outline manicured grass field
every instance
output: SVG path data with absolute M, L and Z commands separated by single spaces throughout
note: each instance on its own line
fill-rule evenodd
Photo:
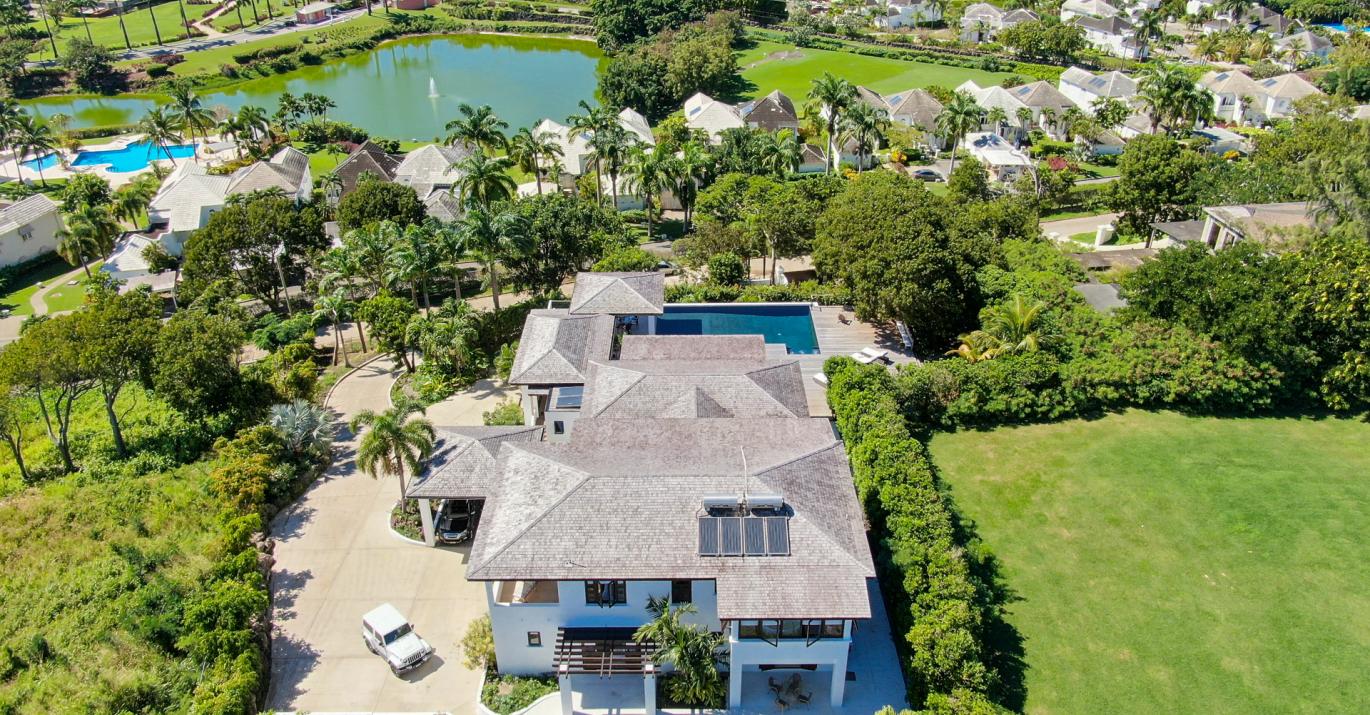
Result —
M 84 284 L 84 272 L 73 276 L 42 297 L 49 312 L 69 311 L 79 309 L 85 304 L 86 288 Z M 103 260 L 90 265 L 90 270 L 95 276 L 103 262 Z M 70 285 L 69 280 L 77 280 L 77 285 Z
M 954 88 L 967 80 L 973 80 L 981 86 L 996 84 L 1011 75 L 931 63 L 914 62 L 860 55 L 846 52 L 815 49 L 799 49 L 776 42 L 758 41 L 755 46 L 742 53 L 738 60 L 743 79 L 755 86 L 750 96 L 761 96 L 779 88 L 799 105 L 804 101 L 813 80 L 826 71 L 882 93 L 896 92 L 912 88 L 936 85 Z M 776 53 L 799 53 L 802 57 L 778 57 Z
M 164 43 L 185 39 L 185 28 L 176 2 L 168 2 L 152 7 L 156 18 L 156 26 Z M 156 43 L 156 34 L 151 16 L 146 8 L 140 8 L 123 15 L 124 25 L 127 30 L 129 42 L 135 47 Z M 105 46 L 117 51 L 127 49 L 117 16 L 110 15 L 105 17 L 89 19 L 90 35 L 95 44 Z M 58 51 L 64 50 L 67 42 L 75 38 L 86 39 L 86 30 L 80 17 L 63 18 L 61 28 L 57 34 Z M 52 59 L 52 50 L 41 20 L 30 25 L 44 34 L 45 38 L 31 58 L 36 59 Z M 214 7 L 210 4 L 194 5 L 186 3 L 184 7 L 186 18 L 193 23 Z
M 0 297 L 0 308 L 7 309 L 14 315 L 28 316 L 32 314 L 30 299 L 39 289 L 38 282 L 46 285 L 72 271 L 72 266 L 54 255 L 51 260 L 45 262 L 22 274 L 15 277 L 13 281 L 5 286 L 6 293 Z
M 1370 478 L 1370 426 L 1354 420 L 1240 419 L 1191 418 L 1171 413 L 1131 412 L 1096 420 L 935 436 L 930 447 L 961 514 L 975 521 L 980 535 L 1001 560 L 1003 575 L 1020 600 L 1010 604 L 1009 620 L 1025 640 L 1026 713 L 1345 713 L 1370 711 L 1370 682 L 1364 677 L 1370 658 Z

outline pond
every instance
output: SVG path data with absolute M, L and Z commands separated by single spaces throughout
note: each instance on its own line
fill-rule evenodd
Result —
M 274 113 L 278 96 L 286 90 L 298 96 L 306 91 L 330 97 L 337 105 L 328 116 L 350 122 L 384 138 L 427 141 L 444 134 L 444 125 L 457 116 L 460 103 L 488 104 L 515 130 L 549 116 L 560 121 L 576 111 L 579 100 L 593 100 L 601 56 L 593 43 L 559 38 L 482 35 L 457 35 L 401 39 L 361 54 L 284 74 L 246 82 L 224 90 L 206 92 L 201 99 L 209 107 L 223 105 L 233 109 L 250 104 Z M 136 123 L 155 101 L 145 97 L 58 97 L 29 100 L 23 103 L 44 116 L 59 112 L 72 116 L 71 128 Z

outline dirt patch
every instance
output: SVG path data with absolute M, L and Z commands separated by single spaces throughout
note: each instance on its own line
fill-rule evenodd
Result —
M 743 69 L 750 69 L 774 61 L 779 61 L 801 59 L 805 56 L 803 52 L 798 50 L 790 50 L 786 51 L 781 51 L 772 53 L 761 59 L 755 62 L 749 64 Z

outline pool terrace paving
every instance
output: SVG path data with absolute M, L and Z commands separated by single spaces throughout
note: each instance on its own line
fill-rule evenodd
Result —
M 894 325 L 877 325 L 857 320 L 852 309 L 841 306 L 827 306 L 813 305 L 811 312 L 820 351 L 816 354 L 792 356 L 798 359 L 803 377 L 810 414 L 814 416 L 832 416 L 826 398 L 826 389 L 812 378 L 820 373 L 827 358 L 838 356 L 848 356 L 870 346 L 887 350 L 891 362 L 895 365 L 917 361 L 917 357 L 903 346 Z M 841 322 L 844 317 L 848 322 Z

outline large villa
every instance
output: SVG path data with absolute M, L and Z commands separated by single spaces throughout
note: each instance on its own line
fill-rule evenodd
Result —
M 777 707 L 770 683 L 780 680 L 799 682 L 806 700 L 837 711 L 861 688 L 861 708 L 899 700 L 900 683 L 886 626 L 862 632 L 879 603 L 872 558 L 844 447 L 829 419 L 810 416 L 801 367 L 781 336 L 745 335 L 752 314 L 728 326 L 700 324 L 701 305 L 679 314 L 664 305 L 660 274 L 581 274 L 572 301 L 533 312 L 526 322 L 510 381 L 520 386 L 525 426 L 446 428 L 431 465 L 407 490 L 420 504 L 426 542 L 435 544 L 433 511 L 440 499 L 481 503 L 465 578 L 485 585 L 499 672 L 514 675 L 555 674 L 560 679 L 562 712 L 591 708 L 573 699 L 613 681 L 619 689 L 630 679 L 647 714 L 657 710 L 650 646 L 634 643 L 633 634 L 650 617 L 645 607 L 650 596 L 695 605 L 692 621 L 727 636 L 728 706 L 751 710 Z M 882 638 L 884 647 L 865 647 L 865 658 L 888 651 L 887 663 L 863 673 L 855 665 L 860 638 Z

